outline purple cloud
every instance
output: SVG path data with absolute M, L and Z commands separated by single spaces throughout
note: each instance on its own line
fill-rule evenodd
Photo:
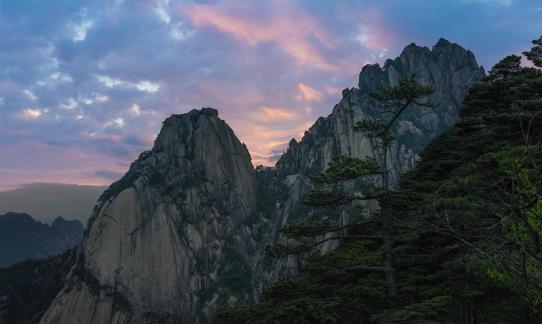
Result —
M 437 2 L 432 0 L 331 2 L 327 1 L 183 1 L 163 0 L 141 1 L 9 1 L 0 3 L 0 180 L 0 187 L 11 187 L 30 182 L 57 182 L 87 184 L 106 184 L 128 169 L 129 164 L 142 151 L 150 148 L 164 117 L 202 107 L 216 107 L 250 150 L 255 163 L 272 164 L 292 137 L 299 138 L 318 116 L 327 115 L 338 100 L 342 89 L 356 85 L 357 75 L 364 64 L 384 61 L 399 54 L 402 48 L 411 41 L 430 46 L 440 37 L 445 37 L 474 51 L 481 63 L 488 67 L 504 55 L 521 52 L 542 30 L 537 1 L 531 0 Z

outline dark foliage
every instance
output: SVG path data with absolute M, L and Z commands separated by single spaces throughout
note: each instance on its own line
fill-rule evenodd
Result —
M 537 188 L 540 178 L 536 176 L 536 166 L 542 165 L 540 151 L 542 128 L 542 74 L 537 69 L 516 67 L 516 58 L 508 57 L 495 67 L 485 81 L 473 86 L 464 102 L 461 121 L 427 147 L 415 169 L 403 176 L 399 187 L 390 194 L 388 210 L 392 217 L 392 232 L 399 298 L 391 302 L 387 300 L 383 273 L 367 271 L 348 271 L 349 267 L 361 264 L 378 267 L 383 256 L 379 241 L 346 241 L 336 250 L 324 256 L 315 256 L 306 261 L 299 275 L 289 280 L 277 283 L 266 291 L 260 304 L 239 306 L 226 311 L 222 317 L 227 321 L 237 323 L 515 323 L 540 323 L 542 319 L 539 290 L 525 273 L 541 278 L 540 263 L 533 257 L 526 262 L 527 272 L 519 269 L 513 278 L 501 259 L 491 260 L 502 254 L 488 254 L 505 242 L 516 243 L 500 247 L 512 261 L 522 260 L 521 248 L 530 248 L 536 251 L 536 239 L 542 232 L 538 217 L 542 204 Z M 524 221 L 519 218 L 508 218 L 509 223 L 495 222 L 495 213 L 509 210 L 494 197 L 495 183 L 507 175 L 511 181 L 499 186 L 499 192 L 521 199 L 528 196 L 536 203 L 523 214 L 532 217 Z M 484 228 L 488 225 L 494 226 L 471 237 L 470 228 Z M 457 236 L 445 230 L 450 221 Z M 524 232 L 529 225 L 534 228 L 537 235 Z M 362 230 L 353 228 L 349 234 L 360 234 Z
M 64 284 L 64 279 L 67 274 L 75 263 L 75 250 L 70 250 L 60 255 L 50 257 L 44 260 L 30 260 L 19 263 L 7 268 L 0 268 L 0 323 L 14 324 L 37 323 L 43 314 L 47 309 Z
M 324 184 L 333 184 L 338 182 L 352 180 L 361 177 L 380 174 L 382 173 L 377 162 L 372 158 L 361 159 L 345 156 L 333 158 L 333 162 L 329 163 L 328 167 L 324 172 L 310 177 L 312 182 Z
M 542 35 L 541 37 L 537 39 L 532 41 L 533 46 L 530 51 L 523 52 L 524 55 L 536 66 L 542 68 Z

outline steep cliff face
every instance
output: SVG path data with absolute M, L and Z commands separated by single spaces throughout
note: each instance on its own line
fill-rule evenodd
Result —
M 250 230 L 245 224 L 255 217 L 256 205 L 256 185 L 255 174 L 248 151 L 239 141 L 214 109 L 205 108 L 200 111 L 194 110 L 186 114 L 172 116 L 165 121 L 151 151 L 142 153 L 124 177 L 105 191 L 94 210 L 74 268 L 71 272 L 64 287 L 43 317 L 40 323 L 150 323 L 158 321 L 186 323 L 211 322 L 218 306 L 239 301 L 248 301 L 250 282 L 249 272 L 254 250 Z
M 360 73 L 358 88 L 345 89 L 341 100 L 333 109 L 332 113 L 326 118 L 321 117 L 305 134 L 299 143 L 293 139 L 290 143 L 286 153 L 281 157 L 276 166 L 278 175 L 283 178 L 293 175 L 306 175 L 323 170 L 334 156 L 347 155 L 360 157 L 372 155 L 373 151 L 368 140 L 358 132 L 354 131 L 353 127 L 359 120 L 370 117 L 374 109 L 368 95 L 378 89 L 396 84 L 400 80 L 415 75 L 418 82 L 433 86 L 435 91 L 430 100 L 436 105 L 433 109 L 415 107 L 404 114 L 395 132 L 398 138 L 394 153 L 394 165 L 399 173 L 411 168 L 415 160 L 415 155 L 435 136 L 449 127 L 457 120 L 461 103 L 471 85 L 482 78 L 485 74 L 483 68 L 478 65 L 473 54 L 469 51 L 444 39 L 440 39 L 432 49 L 411 44 L 406 47 L 398 58 L 386 61 L 382 68 L 377 64 L 365 66 Z
M 378 64 L 365 66 L 359 76 L 359 88 L 343 89 L 343 97 L 328 117 L 319 119 L 305 134 L 300 142 L 292 140 L 286 152 L 276 164 L 277 175 L 291 186 L 292 195 L 282 204 L 277 225 L 284 225 L 293 217 L 305 217 L 312 212 L 300 206 L 299 200 L 309 189 L 311 185 L 308 179 L 308 175 L 323 171 L 333 157 L 344 155 L 359 157 L 371 156 L 378 159 L 377 151 L 373 148 L 369 140 L 354 130 L 354 126 L 358 121 L 371 117 L 376 109 L 370 99 L 369 94 L 380 88 L 396 84 L 400 80 L 415 75 L 418 82 L 433 86 L 435 91 L 431 98 L 434 108 L 415 107 L 401 116 L 394 133 L 397 139 L 390 153 L 390 168 L 392 172 L 392 180 L 395 184 L 401 174 L 414 167 L 419 154 L 428 142 L 451 126 L 458 118 L 461 103 L 471 85 L 481 79 L 485 74 L 483 68 L 478 65 L 473 54 L 469 51 L 444 39 L 440 39 L 432 49 L 411 44 L 406 47 L 398 58 L 386 61 L 382 68 Z M 296 273 L 299 260 L 291 257 L 280 261 L 274 268 L 271 281 Z M 330 211 L 329 216 L 338 218 L 340 223 L 346 223 L 350 215 L 346 212 Z M 329 243 L 324 250 L 334 247 L 337 243 Z M 366 206 L 369 210 L 376 206 Z

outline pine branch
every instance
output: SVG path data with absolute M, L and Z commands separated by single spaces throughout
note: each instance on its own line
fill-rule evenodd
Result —
M 304 221 L 285 226 L 280 230 L 285 236 L 290 238 L 309 237 L 314 237 L 322 235 L 330 231 L 331 226 L 330 222 L 324 221 Z
M 344 192 L 335 190 L 315 189 L 304 196 L 301 202 L 308 205 L 318 207 L 338 207 L 349 203 L 353 201 L 355 198 L 345 194 Z
M 370 240 L 375 240 L 379 241 L 383 238 L 379 236 L 361 235 L 340 235 L 338 236 L 334 236 L 323 239 L 319 241 L 308 246 L 307 247 L 308 251 L 309 250 L 322 244 L 329 241 L 342 239 L 346 239 L 363 240 L 361 239 Z
M 360 265 L 361 266 L 355 266 L 349 267 L 344 269 L 344 271 L 349 272 L 384 272 L 384 267 L 376 267 Z
M 336 232 L 350 228 L 362 226 L 368 224 L 374 224 L 381 223 L 378 221 L 370 221 L 358 223 L 348 224 L 338 227 L 332 228 L 330 222 L 324 221 L 305 221 L 297 223 L 285 226 L 280 230 L 287 237 L 295 239 L 298 238 L 302 238 L 315 237 L 323 235 L 327 233 L 331 233 Z
M 381 241 L 382 237 L 378 236 L 364 235 L 339 235 L 326 238 L 311 244 L 304 244 L 304 243 L 296 245 L 283 245 L 285 244 L 268 245 L 266 248 L 266 252 L 270 255 L 275 257 L 289 255 L 297 255 L 305 253 L 329 241 L 337 240 L 341 239 L 350 240 L 372 240 Z
M 530 51 L 526 51 L 522 54 L 525 55 L 527 59 L 531 61 L 534 65 L 538 67 L 542 67 L 542 35 L 541 37 L 537 39 L 532 41 L 533 46 Z
M 385 126 L 381 121 L 378 121 L 369 119 L 365 119 L 356 123 L 354 130 L 360 132 L 364 135 L 370 138 L 377 138 L 382 137 Z
M 330 208 L 339 207 L 350 203 L 356 200 L 362 201 L 375 200 L 381 200 L 385 192 L 381 190 L 373 190 L 368 192 L 364 192 L 362 196 L 353 196 L 349 195 L 342 191 L 336 190 L 318 189 L 314 189 L 304 196 L 301 202 L 304 204 L 315 207 L 326 207 Z
M 374 221 L 368 221 L 359 223 L 347 224 L 343 226 L 338 227 L 327 231 L 328 233 L 331 232 L 335 232 L 349 228 L 353 227 L 357 227 L 370 224 L 381 224 L 381 222 L 377 220 L 372 220 Z
M 325 172 L 309 177 L 313 182 L 327 184 L 334 184 L 343 181 L 352 180 L 361 177 L 381 174 L 383 170 L 380 170 L 379 166 L 375 159 L 367 157 L 363 159 L 356 158 L 345 156 L 335 158 L 329 164 Z
M 395 86 L 385 88 L 369 95 L 376 100 L 378 106 L 387 111 L 389 111 L 391 107 L 396 109 L 391 111 L 392 116 L 391 120 L 386 123 L 379 137 L 385 139 L 387 136 L 391 128 L 402 113 L 412 104 L 425 107 L 433 107 L 433 105 L 428 98 L 434 91 L 434 90 L 431 86 L 423 85 L 417 82 L 414 74 L 410 78 L 402 80 Z

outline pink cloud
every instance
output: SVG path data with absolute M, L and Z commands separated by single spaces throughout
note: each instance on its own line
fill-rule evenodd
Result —
M 320 48 L 331 48 L 335 45 L 333 39 L 327 32 L 323 26 L 311 17 L 302 12 L 290 12 L 291 6 L 279 1 L 282 9 L 272 10 L 267 19 L 256 19 L 242 16 L 231 7 L 195 4 L 181 9 L 183 15 L 196 27 L 211 26 L 222 32 L 230 34 L 251 46 L 256 46 L 263 43 L 272 42 L 278 45 L 300 64 L 314 66 L 324 70 L 334 70 L 338 68 L 332 63 L 327 61 L 321 53 Z
M 302 99 L 308 101 L 320 101 L 324 98 L 324 94 L 321 92 L 309 86 L 302 83 L 298 83 L 298 89 L 301 93 L 302 94 L 296 98 L 300 100 Z
M 31 119 L 35 119 L 40 118 L 40 117 L 48 112 L 49 112 L 49 110 L 44 108 L 25 108 L 20 114 L 20 115 L 22 118 Z
M 301 116 L 300 116 L 294 112 L 289 111 L 285 109 L 269 107 L 263 107 L 259 110 L 262 112 L 259 116 L 259 118 L 266 120 L 278 121 L 285 120 L 296 120 L 300 119 Z
M 342 89 L 335 87 L 334 87 L 329 86 L 324 88 L 324 92 L 328 94 L 329 95 L 338 95 L 340 93 Z
M 107 185 L 111 183 L 111 179 L 105 179 L 95 174 L 96 169 L 102 169 L 114 172 L 123 173 L 127 171 L 129 161 L 126 161 L 126 166 L 121 166 L 117 158 L 102 154 L 99 155 L 88 151 L 84 148 L 68 148 L 46 144 L 39 141 L 24 141 L 19 144 L 26 148 L 25 152 L 21 152 L 17 151 L 17 147 L 9 147 L 5 149 L 5 154 L 18 154 L 19 158 L 26 160 L 26 165 L 17 166 L 11 165 L 0 165 L 0 174 L 2 175 L 0 183 L 0 190 L 5 190 L 16 187 L 21 184 L 39 182 L 72 183 L 91 185 Z M 47 156 L 47 160 L 42 158 Z
M 292 137 L 294 137 L 299 140 L 307 129 L 312 125 L 313 121 L 293 123 L 290 127 L 286 126 L 282 129 L 276 129 L 277 123 L 271 123 L 268 125 L 260 125 L 253 123 L 248 123 L 245 121 L 236 121 L 232 126 L 241 140 L 247 145 L 251 155 L 253 165 L 262 164 L 268 166 L 273 166 L 277 162 L 273 159 L 279 151 L 284 151 Z
M 246 2 L 223 0 L 203 3 L 155 1 L 124 5 L 120 2 L 106 5 L 100 17 L 92 18 L 98 27 L 113 31 L 123 32 L 126 40 L 102 57 L 95 57 L 96 64 L 89 68 L 92 76 L 101 75 L 79 92 L 63 93 L 62 102 L 70 98 L 81 99 L 81 109 L 72 113 L 51 106 L 36 108 L 43 103 L 32 101 L 32 96 L 21 96 L 24 100 L 14 113 L 18 123 L 25 125 L 9 131 L 15 138 L 38 138 L 44 142 L 43 146 L 22 144 L 26 148 L 12 154 L 29 166 L 16 168 L 11 164 L 0 164 L 4 182 L 11 184 L 30 182 L 73 182 L 83 184 L 104 184 L 111 180 L 103 177 L 105 171 L 122 174 L 143 148 L 150 148 L 163 120 L 173 113 L 184 113 L 194 108 L 215 107 L 249 149 L 255 164 L 273 165 L 278 154 L 285 148 L 292 137 L 299 139 L 318 117 L 329 113 L 344 87 L 352 86 L 364 60 L 379 52 L 388 41 L 380 25 L 372 23 L 379 17 L 368 18 L 368 8 L 353 10 L 351 4 L 314 6 L 287 0 L 271 0 L 264 2 Z M 171 27 L 181 24 L 195 33 L 182 42 L 171 37 Z M 0 84 L 0 94 L 19 91 L 19 85 L 3 80 Z M 133 15 L 151 15 L 152 19 L 133 20 Z M 43 136 L 39 128 L 56 130 Z M 36 96 L 47 98 L 44 92 L 35 91 Z M 125 29 L 122 24 L 140 22 Z M 90 28 L 88 41 L 96 37 Z M 47 157 L 39 164 L 33 163 L 43 157 Z M 46 85 L 53 91 L 57 85 Z M 0 97 L 0 109 L 5 99 Z M 67 122 L 73 118 L 73 127 Z

